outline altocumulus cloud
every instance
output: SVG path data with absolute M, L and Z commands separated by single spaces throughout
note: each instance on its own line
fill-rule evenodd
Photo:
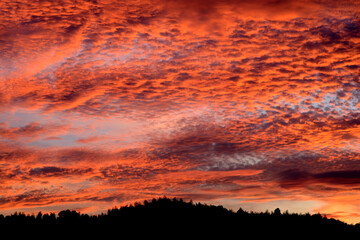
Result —
M 166 194 L 204 200 L 237 202 L 241 195 L 244 200 L 265 206 L 275 200 L 318 201 L 329 205 L 321 210 L 334 212 L 329 196 L 336 194 L 349 196 L 343 205 L 358 198 L 358 179 L 359 109 L 359 53 L 360 21 L 357 15 L 360 3 L 351 0 L 341 1 L 286 0 L 282 1 L 258 0 L 250 2 L 241 0 L 119 1 L 58 1 L 1 1 L 0 6 L 0 107 L 1 111 L 0 138 L 0 187 L 3 191 L 2 210 L 33 206 L 60 208 L 61 203 L 84 208 L 90 213 L 118 204 Z M 337 216 L 354 222 L 348 210 Z M 88 208 L 93 200 L 100 209 Z

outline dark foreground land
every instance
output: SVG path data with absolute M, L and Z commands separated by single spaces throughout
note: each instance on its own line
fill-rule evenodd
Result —
M 246 239 L 267 236 L 273 236 L 285 239 L 294 239 L 318 237 L 333 237 L 344 239 L 351 237 L 360 238 L 360 224 L 353 225 L 334 219 L 325 217 L 320 214 L 309 214 L 281 213 L 280 209 L 270 212 L 248 212 L 240 209 L 236 212 L 227 209 L 222 206 L 217 206 L 183 201 L 182 199 L 170 199 L 166 197 L 113 209 L 99 215 L 89 215 L 70 210 L 65 210 L 56 214 L 52 213 L 48 214 L 26 215 L 22 213 L 17 213 L 7 216 L 0 215 L 0 232 L 12 231 L 16 234 L 51 234 L 48 236 L 59 236 L 71 230 L 71 234 L 80 233 L 84 236 L 88 234 L 117 234 L 115 238 L 124 239 L 123 234 L 131 234 L 131 238 L 126 239 L 137 239 L 136 236 L 160 236 L 165 234 L 171 239 L 182 236 L 199 236 L 203 239 L 210 236 L 223 236 L 222 239 L 237 238 Z

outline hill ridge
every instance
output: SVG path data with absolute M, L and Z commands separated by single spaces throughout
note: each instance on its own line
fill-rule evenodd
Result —
M 72 226 L 91 226 L 95 229 L 102 229 L 106 227 L 127 230 L 131 228 L 144 229 L 168 229 L 186 231 L 198 231 L 210 233 L 217 233 L 221 232 L 226 233 L 259 233 L 259 230 L 272 234 L 280 233 L 286 235 L 295 233 L 328 235 L 341 234 L 345 234 L 360 235 L 360 224 L 350 224 L 319 214 L 312 214 L 306 213 L 302 214 L 296 213 L 283 212 L 278 208 L 271 212 L 267 211 L 263 212 L 250 212 L 246 211 L 241 208 L 237 211 L 230 210 L 220 205 L 212 205 L 201 203 L 196 203 L 177 198 L 172 198 L 162 197 L 149 200 L 144 200 L 142 203 L 136 202 L 132 204 L 119 207 L 114 207 L 105 213 L 95 215 L 83 214 L 74 210 L 69 209 L 61 211 L 57 214 L 53 213 L 47 213 L 43 214 L 40 212 L 36 215 L 27 215 L 23 213 L 16 213 L 6 216 L 0 214 L 0 229 L 5 229 L 10 226 L 44 226 L 56 228 L 60 227 L 64 228 Z

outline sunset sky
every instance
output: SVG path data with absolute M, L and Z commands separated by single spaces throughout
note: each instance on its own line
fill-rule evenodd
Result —
M 320 213 L 351 223 L 360 222 L 360 3 L 356 0 L 80 0 L 1 0 L 0 8 L 0 214 L 8 214 L 18 211 L 30 213 L 75 209 L 83 213 L 96 214 L 113 207 L 162 196 L 175 197 L 211 204 L 220 204 L 236 211 L 239 207 L 252 211 L 272 211 L 276 208 L 302 213 Z

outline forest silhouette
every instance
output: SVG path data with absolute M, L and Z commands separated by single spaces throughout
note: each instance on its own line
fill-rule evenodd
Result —
M 0 215 L 0 230 L 4 231 L 12 228 L 23 229 L 23 227 L 29 227 L 34 231 L 37 229 L 58 231 L 69 229 L 88 229 L 85 231 L 120 231 L 123 233 L 131 230 L 133 234 L 137 231 L 151 233 L 166 231 L 179 234 L 190 233 L 196 233 L 205 236 L 210 236 L 214 234 L 251 234 L 254 236 L 269 235 L 284 236 L 310 236 L 314 235 L 323 236 L 333 236 L 337 235 L 346 236 L 360 236 L 360 224 L 350 224 L 319 214 L 312 214 L 306 213 L 302 214 L 296 213 L 283 212 L 278 208 L 273 211 L 258 212 L 246 211 L 241 208 L 237 211 L 230 210 L 220 205 L 217 206 L 200 203 L 194 203 L 191 201 L 184 201 L 183 199 L 162 197 L 160 198 L 124 206 L 111 208 L 105 213 L 95 215 L 83 214 L 74 210 L 65 210 L 55 213 L 40 213 L 33 215 L 16 212 L 8 216 Z

